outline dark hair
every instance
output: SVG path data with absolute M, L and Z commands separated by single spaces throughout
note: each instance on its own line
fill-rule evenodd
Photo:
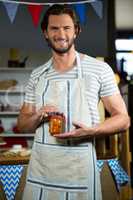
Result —
M 43 32 L 46 30 L 47 30 L 49 17 L 51 15 L 55 15 L 68 14 L 72 19 L 75 27 L 76 33 L 76 35 L 80 35 L 79 34 L 81 30 L 81 28 L 75 12 L 69 5 L 65 4 L 61 5 L 62 4 L 55 4 L 49 8 L 44 15 L 41 23 L 41 28 Z

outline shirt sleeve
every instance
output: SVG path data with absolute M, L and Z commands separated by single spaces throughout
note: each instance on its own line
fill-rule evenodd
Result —
M 26 103 L 30 103 L 35 104 L 35 80 L 33 78 L 32 73 L 30 77 L 30 78 L 26 87 L 25 88 L 25 93 L 24 102 Z
M 102 71 L 100 79 L 101 83 L 100 94 L 101 97 L 108 96 L 118 93 L 120 93 L 118 86 L 116 82 L 115 76 L 113 71 L 111 67 L 107 64 L 105 62 L 104 68 L 103 66 L 103 71 Z

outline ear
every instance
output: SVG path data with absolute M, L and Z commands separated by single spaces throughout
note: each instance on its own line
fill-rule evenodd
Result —
M 81 33 L 81 27 L 79 26 L 78 25 L 75 29 L 75 33 L 76 37 L 80 35 L 79 34 Z
M 44 34 L 45 38 L 48 39 L 48 35 L 46 30 L 45 29 Z
M 74 40 L 76 38 L 77 34 L 75 32 L 74 36 Z

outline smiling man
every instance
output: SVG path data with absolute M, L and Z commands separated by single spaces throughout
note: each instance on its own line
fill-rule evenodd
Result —
M 43 18 L 41 26 L 44 36 L 52 50 L 52 58 L 46 63 L 33 71 L 26 89 L 25 101 L 20 113 L 18 120 L 19 129 L 24 132 L 34 132 L 36 133 L 32 150 L 32 153 L 29 165 L 25 190 L 24 191 L 23 200 L 31 199 L 36 200 L 102 200 L 99 172 L 96 165 L 95 137 L 99 137 L 125 131 L 129 126 L 129 119 L 126 108 L 117 86 L 112 69 L 105 63 L 83 54 L 76 51 L 74 43 L 81 30 L 74 11 L 66 5 L 53 5 L 48 9 Z M 59 134 L 51 135 L 49 131 L 49 125 L 48 121 L 54 112 L 63 113 L 66 119 L 65 131 Z M 99 120 L 98 105 L 100 99 L 111 116 L 101 124 Z
M 74 25 L 72 20 L 71 17 L 65 14 L 63 14 L 60 20 L 60 16 L 56 15 L 58 16 L 51 15 L 49 18 L 49 22 L 48 31 L 45 32 L 45 36 L 47 39 L 50 46 L 55 52 L 60 54 L 61 53 L 67 53 L 71 48 L 73 46 L 76 35 L 74 28 Z M 56 25 L 55 23 L 56 20 Z

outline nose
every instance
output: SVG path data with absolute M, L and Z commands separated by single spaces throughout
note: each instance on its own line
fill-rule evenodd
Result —
M 65 36 L 65 32 L 63 28 L 60 28 L 58 31 L 59 36 L 63 38 Z

